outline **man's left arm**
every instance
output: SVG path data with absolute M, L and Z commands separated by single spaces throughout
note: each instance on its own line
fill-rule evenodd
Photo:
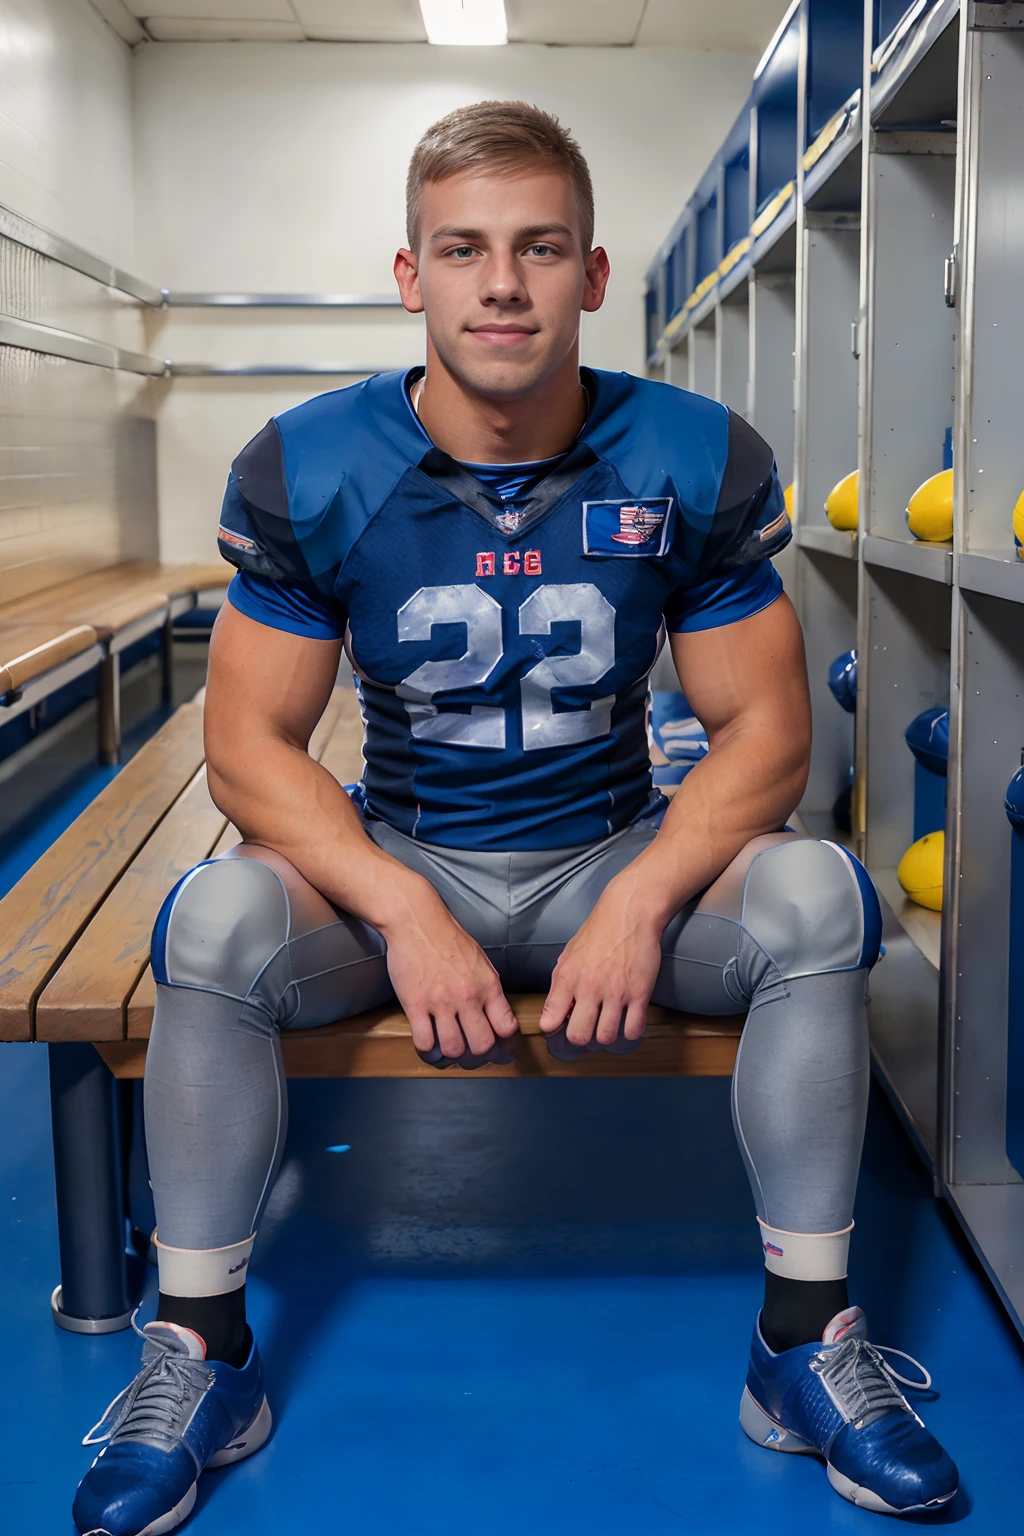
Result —
M 790 600 L 783 594 L 754 615 L 723 626 L 670 635 L 673 656 L 685 696 L 708 732 L 709 754 L 686 775 L 668 808 L 660 832 L 647 849 L 609 883 L 593 911 L 559 958 L 539 1024 L 547 1033 L 557 1030 L 570 1014 L 566 1038 L 582 1047 L 594 1037 L 606 1046 L 615 1040 L 625 1011 L 625 1036 L 635 1041 L 644 1033 L 647 1006 L 661 965 L 661 934 L 672 916 L 714 880 L 753 837 L 781 828 L 800 800 L 806 782 L 810 747 L 810 708 L 802 632 Z

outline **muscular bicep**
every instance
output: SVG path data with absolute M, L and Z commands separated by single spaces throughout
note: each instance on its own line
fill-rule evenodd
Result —
M 226 602 L 218 617 L 211 640 L 205 711 L 206 751 L 211 770 L 234 778 L 258 770 L 259 743 L 271 737 L 304 750 L 326 706 L 336 680 L 342 646 L 338 639 L 316 639 L 259 623 Z
M 810 744 L 810 707 L 802 632 L 791 602 L 783 593 L 767 607 L 749 617 L 716 627 L 670 635 L 673 657 L 682 688 L 697 718 L 706 726 L 711 750 L 735 731 L 753 724 L 784 736 L 794 754 L 807 757 Z

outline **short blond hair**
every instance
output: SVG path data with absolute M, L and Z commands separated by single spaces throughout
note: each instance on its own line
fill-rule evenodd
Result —
M 544 163 L 562 170 L 571 180 L 579 209 L 583 252 L 589 254 L 594 237 L 594 202 L 590 171 L 579 145 L 554 115 L 520 101 L 484 101 L 454 110 L 433 124 L 424 134 L 415 148 L 409 167 L 406 190 L 407 236 L 410 248 L 416 250 L 419 240 L 420 204 L 423 187 L 467 171 L 489 168 L 504 172 Z

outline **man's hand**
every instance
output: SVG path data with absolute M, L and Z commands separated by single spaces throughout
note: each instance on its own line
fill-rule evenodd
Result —
M 436 1041 L 445 1057 L 461 1058 L 467 1049 L 475 1056 L 484 1055 L 495 1043 L 496 1036 L 506 1040 L 517 1032 L 518 1022 L 504 994 L 497 973 L 479 945 L 461 927 L 425 881 L 417 899 L 401 901 L 391 921 L 381 927 L 387 944 L 388 971 L 397 996 L 410 1022 L 413 1041 L 419 1052 L 430 1052 Z
M 595 1037 L 600 1046 L 614 1044 L 625 1016 L 624 1036 L 629 1041 L 638 1041 L 645 1030 L 647 1006 L 661 965 L 661 934 L 664 925 L 637 895 L 628 876 L 611 881 L 589 917 L 563 951 L 553 971 L 551 986 L 540 1017 L 540 1029 L 547 1034 L 555 1033 L 568 1018 L 566 1038 L 573 1046 L 584 1047 Z
M 714 629 L 671 635 L 672 649 L 683 691 L 708 732 L 710 751 L 685 777 L 666 812 L 659 834 L 607 887 L 594 911 L 561 954 L 541 1017 L 541 1030 L 553 1035 L 571 1014 L 565 1036 L 571 1046 L 584 1046 L 594 1038 L 605 1047 L 615 1042 L 625 1012 L 624 1036 L 634 1042 L 643 1034 L 648 1003 L 661 964 L 661 937 L 670 919 L 710 884 L 753 837 L 780 828 L 799 801 L 806 782 L 810 747 L 810 710 L 801 630 L 789 600 L 783 594 L 758 614 Z

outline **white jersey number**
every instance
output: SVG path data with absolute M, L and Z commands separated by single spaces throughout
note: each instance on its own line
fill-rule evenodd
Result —
M 436 624 L 464 624 L 467 647 L 460 658 L 421 664 L 397 686 L 396 693 L 406 704 L 414 737 L 452 745 L 501 749 L 505 746 L 505 712 L 501 707 L 473 705 L 468 713 L 442 709 L 432 701 L 437 692 L 475 687 L 485 682 L 502 658 L 501 609 L 496 600 L 475 584 L 421 588 L 398 612 L 398 640 L 428 641 Z M 592 583 L 539 586 L 518 609 L 521 635 L 551 635 L 553 622 L 572 622 L 580 625 L 580 646 L 576 655 L 543 657 L 521 677 L 521 697 L 524 749 L 531 750 L 572 745 L 609 734 L 614 694 L 577 708 L 555 712 L 550 699 L 553 688 L 594 685 L 613 668 L 615 657 L 615 609 Z

